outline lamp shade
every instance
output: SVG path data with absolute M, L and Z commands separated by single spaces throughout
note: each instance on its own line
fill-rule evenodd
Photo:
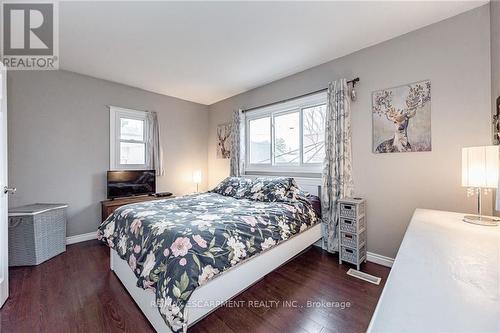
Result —
M 201 171 L 197 170 L 198 171 L 194 171 L 192 175 L 192 181 L 197 184 L 201 183 L 202 174 Z
M 462 148 L 462 186 L 466 187 L 485 188 L 497 188 L 498 184 L 499 164 L 498 146 L 482 146 L 478 147 L 470 147 Z

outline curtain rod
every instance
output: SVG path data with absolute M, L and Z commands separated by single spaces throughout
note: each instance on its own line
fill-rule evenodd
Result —
M 242 112 L 246 112 L 265 107 L 273 105 L 278 104 L 284 103 L 295 99 L 304 97 L 318 93 L 324 91 L 325 91 L 329 88 L 326 87 L 318 90 L 307 93 L 289 98 L 285 99 L 279 101 L 266 104 L 242 110 Z M 354 79 L 347 81 L 347 84 L 351 83 L 354 85 L 353 86 L 358 82 L 360 81 L 359 77 L 354 78 Z

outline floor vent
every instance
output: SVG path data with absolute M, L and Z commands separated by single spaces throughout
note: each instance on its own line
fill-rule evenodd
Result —
M 349 275 L 357 278 L 374 284 L 379 285 L 381 281 L 381 278 L 350 268 L 347 273 Z

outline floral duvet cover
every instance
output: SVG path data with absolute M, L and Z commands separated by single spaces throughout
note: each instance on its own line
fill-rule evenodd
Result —
M 184 310 L 193 291 L 213 278 L 241 262 L 281 242 L 315 224 L 318 220 L 310 203 L 300 197 L 295 200 L 284 202 L 262 202 L 235 198 L 214 193 L 205 193 L 176 198 L 126 205 L 116 210 L 98 229 L 98 238 L 117 251 L 118 255 L 127 262 L 138 278 L 137 285 L 142 288 L 154 290 L 160 313 L 173 332 L 181 331 L 185 322 Z

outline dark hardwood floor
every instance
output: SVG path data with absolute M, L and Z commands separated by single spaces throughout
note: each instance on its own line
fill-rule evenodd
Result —
M 191 328 L 190 332 L 305 332 L 311 333 L 346 332 L 365 332 L 383 287 L 371 284 L 346 275 L 347 266 L 338 266 L 337 257 L 312 247 L 295 259 L 268 275 L 234 299 L 233 307 L 221 307 Z M 109 269 L 109 249 L 95 240 L 68 246 L 66 252 L 38 266 L 9 269 L 10 297 L 0 311 L 0 332 L 153 332 L 152 328 L 114 274 Z M 382 277 L 385 282 L 390 269 L 368 262 L 363 267 L 363 271 Z M 349 302 L 351 306 L 342 308 L 333 302 Z

